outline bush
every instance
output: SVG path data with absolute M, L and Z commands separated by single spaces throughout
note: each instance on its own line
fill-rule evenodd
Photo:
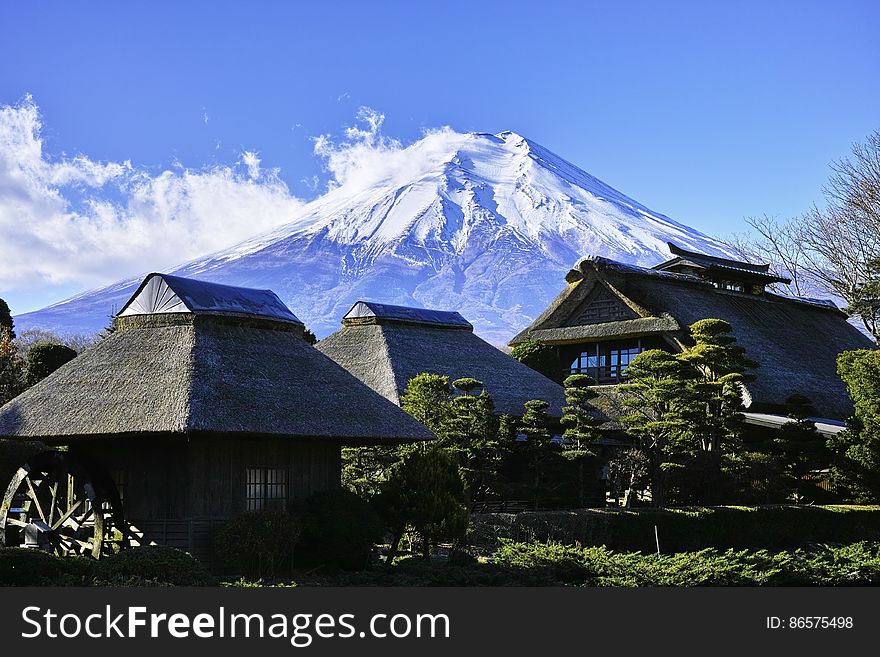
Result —
M 45 342 L 41 342 L 32 346 L 27 353 L 27 373 L 28 383 L 32 385 L 40 381 L 77 356 L 77 352 L 66 345 Z
M 565 368 L 554 347 L 533 340 L 527 340 L 514 346 L 510 353 L 510 356 L 555 382 L 562 384 L 565 375 Z
M 483 514 L 474 516 L 474 531 L 470 539 L 488 553 L 497 548 L 502 538 L 522 542 L 555 542 L 588 546 L 602 546 L 621 551 L 656 552 L 654 529 L 656 524 L 662 552 L 697 551 L 705 548 L 728 549 L 791 549 L 819 543 L 849 544 L 861 541 L 880 541 L 880 507 L 832 506 L 770 506 L 766 507 L 705 507 L 627 510 L 583 509 L 574 511 L 524 512 L 516 514 Z
M 203 564 L 186 552 L 166 546 L 144 546 L 125 549 L 118 553 L 93 562 L 94 585 L 125 586 L 213 586 L 218 583 Z
M 297 567 L 325 566 L 332 569 L 359 570 L 369 566 L 373 546 L 383 535 L 383 525 L 373 506 L 352 492 L 342 489 L 319 492 L 307 500 L 303 515 L 303 536 L 295 551 Z
M 291 514 L 283 511 L 264 510 L 255 512 L 247 512 L 234 517 L 227 521 L 217 535 L 215 542 L 216 553 L 232 572 L 251 577 L 278 577 L 290 572 L 292 565 L 294 548 L 300 536 L 301 528 Z
M 85 558 L 60 558 L 41 550 L 25 548 L 0 548 L 0 586 L 37 586 L 67 584 L 80 584 L 87 583 L 93 562 Z
M 617 553 L 602 547 L 581 548 L 556 544 L 520 543 L 505 541 L 493 557 L 493 562 L 498 566 L 523 570 L 568 584 L 595 586 L 641 587 L 648 586 L 686 587 L 699 586 L 763 586 L 796 585 L 819 586 L 863 585 L 880 583 L 880 544 L 863 542 L 841 547 L 815 546 L 806 550 L 771 552 L 764 550 L 732 550 L 720 551 L 713 549 L 664 555 L 647 555 L 636 553 Z

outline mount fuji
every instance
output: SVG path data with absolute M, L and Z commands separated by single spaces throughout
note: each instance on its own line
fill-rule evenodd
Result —
M 667 257 L 667 242 L 712 255 L 731 255 L 725 244 L 645 207 L 539 145 L 515 133 L 461 133 L 446 130 L 430 133 L 414 144 L 390 152 L 381 166 L 346 177 L 327 193 L 299 208 L 285 225 L 229 248 L 174 267 L 166 273 L 241 286 L 273 289 L 320 338 L 337 329 L 342 315 L 359 299 L 460 311 L 485 339 L 501 345 L 538 315 L 562 288 L 564 275 L 582 255 L 599 255 L 632 264 L 653 265 Z M 121 307 L 143 277 L 137 276 L 16 317 L 17 328 L 38 327 L 64 333 L 92 333 L 106 326 L 108 316 Z

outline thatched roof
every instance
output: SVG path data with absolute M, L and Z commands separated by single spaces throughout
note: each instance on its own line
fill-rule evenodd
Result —
M 458 378 L 471 377 L 482 381 L 495 402 L 498 412 L 521 415 L 525 401 L 540 398 L 550 403 L 550 412 L 559 416 L 565 401 L 562 387 L 526 366 L 475 335 L 470 324 L 457 313 L 408 309 L 412 313 L 401 313 L 398 306 L 383 314 L 381 304 L 367 303 L 373 310 L 372 316 L 346 314 L 341 329 L 316 344 L 317 348 L 387 399 L 398 405 L 409 380 L 420 373 L 427 372 L 448 376 L 451 381 Z M 428 316 L 432 321 L 423 321 Z
M 85 438 L 122 436 L 133 438 L 152 435 L 245 434 L 338 440 L 352 444 L 421 440 L 433 437 L 425 428 L 303 340 L 303 325 L 289 320 L 245 315 L 239 308 L 230 313 L 197 309 L 187 312 L 131 314 L 115 318 L 118 330 L 0 409 L 0 437 L 61 442 Z
M 118 314 L 122 316 L 181 313 L 217 314 L 246 317 L 258 317 L 303 325 L 272 290 L 236 287 L 153 272 L 147 276 Z
M 622 264 L 600 257 L 589 257 L 581 260 L 566 276 L 567 285 L 542 315 L 512 340 L 511 345 L 532 339 L 554 344 L 574 344 L 651 335 L 661 336 L 673 347 L 685 345 L 689 342 L 687 327 L 702 318 L 720 318 L 731 323 L 738 342 L 761 367 L 755 370 L 756 380 L 748 384 L 752 411 L 778 411 L 790 394 L 801 393 L 811 399 L 819 416 L 836 419 L 846 418 L 853 410 L 844 385 L 836 373 L 836 357 L 842 351 L 875 347 L 874 343 L 849 323 L 845 314 L 826 302 L 785 297 L 771 293 L 753 294 L 722 290 L 697 277 Z M 619 304 L 621 321 L 584 322 L 585 308 L 599 294 L 611 297 Z

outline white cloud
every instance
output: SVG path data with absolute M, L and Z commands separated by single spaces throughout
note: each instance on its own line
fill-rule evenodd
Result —
M 360 107 L 356 116 L 359 124 L 345 129 L 345 139 L 340 143 L 335 143 L 330 135 L 325 134 L 313 139 L 315 154 L 323 159 L 325 169 L 331 176 L 329 188 L 344 186 L 363 188 L 413 179 L 421 171 L 435 170 L 438 163 L 450 158 L 469 136 L 452 130 L 449 126 L 425 131 L 422 139 L 404 148 L 400 141 L 382 135 L 381 130 L 385 115 L 367 107 Z
M 95 286 L 149 270 L 158 270 L 229 246 L 289 221 L 302 202 L 292 195 L 276 169 L 263 169 L 256 152 L 244 151 L 238 164 L 196 170 L 179 167 L 156 174 L 133 166 L 130 162 L 97 162 L 83 155 L 59 159 L 50 158 L 43 148 L 41 116 L 30 96 L 17 105 L 0 106 L 0 289 L 34 290 L 49 285 Z

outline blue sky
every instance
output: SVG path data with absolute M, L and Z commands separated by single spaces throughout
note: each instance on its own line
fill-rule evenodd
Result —
M 136 189 L 149 196 L 153 217 L 134 224 L 134 230 L 163 230 L 155 191 L 164 185 L 224 184 L 223 191 L 256 207 L 311 199 L 325 187 L 328 175 L 314 151 L 314 136 L 341 135 L 363 105 L 385 114 L 383 133 L 406 143 L 419 139 L 424 129 L 448 125 L 459 131 L 516 131 L 543 145 L 653 209 L 710 234 L 723 235 L 743 229 L 742 217 L 759 214 L 795 216 L 819 200 L 830 162 L 880 126 L 880 42 L 876 39 L 880 2 L 455 2 L 440 2 L 276 2 L 6 3 L 0 11 L 0 107 L 6 107 L 5 168 L 0 168 L 0 292 L 17 314 L 141 270 L 119 253 L 105 261 L 94 255 L 120 236 L 132 211 L 107 217 L 108 207 Z M 30 239 L 48 226 L 77 243 L 29 254 Z M 68 226 L 82 203 L 92 208 L 85 237 Z M 188 234 L 181 256 L 217 246 Z M 107 186 L 104 180 L 120 175 L 112 166 L 130 167 L 126 185 Z M 34 175 L 26 194 L 13 188 L 22 170 Z M 239 233 L 196 221 L 194 225 L 237 240 Z M 269 189 L 269 198 L 248 196 L 256 180 Z M 40 223 L 44 213 L 64 214 L 66 224 Z M 47 209 L 37 196 L 44 187 L 57 197 Z M 21 130 L 36 133 L 39 148 L 21 137 Z M 27 195 L 35 205 L 22 214 L 19 200 Z M 31 265 L 55 260 L 57 267 Z

